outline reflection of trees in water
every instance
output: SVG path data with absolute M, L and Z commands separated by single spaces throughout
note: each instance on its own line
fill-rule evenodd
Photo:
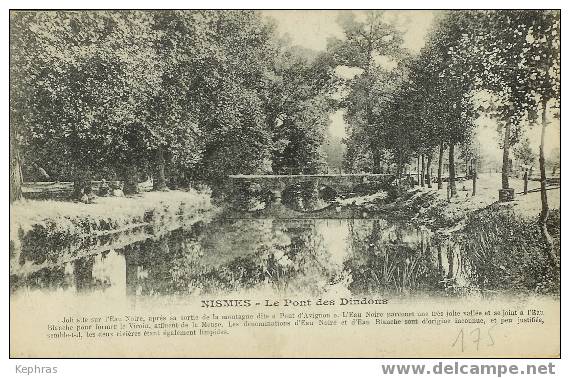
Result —
M 56 290 L 61 290 L 74 289 L 77 293 L 90 292 L 96 290 L 103 290 L 109 288 L 112 284 L 108 277 L 94 274 L 94 268 L 98 262 L 102 266 L 109 251 L 97 255 L 87 256 L 53 267 L 47 267 L 31 274 L 25 277 L 11 277 L 10 282 L 12 292 L 18 288 Z
M 528 243 L 539 232 L 530 225 L 501 216 L 492 217 L 487 216 L 466 228 L 459 238 L 440 234 L 432 239 L 428 230 L 380 220 L 351 220 L 330 224 L 322 220 L 274 220 L 270 219 L 228 220 L 196 226 L 190 231 L 177 230 L 158 240 L 148 240 L 127 246 L 118 254 L 113 251 L 77 259 L 57 267 L 43 269 L 24 277 L 10 276 L 10 289 L 12 293 L 22 288 L 46 290 L 60 289 L 81 292 L 110 289 L 105 293 L 122 293 L 125 276 L 127 294 L 149 296 L 231 292 L 252 289 L 270 289 L 283 293 L 303 293 L 317 295 L 329 290 L 348 289 L 354 294 L 427 292 L 445 290 L 446 294 L 467 294 L 473 290 L 504 290 L 508 289 L 541 290 L 555 290 L 540 285 L 545 279 L 543 264 L 546 258 L 542 253 L 540 241 Z
M 75 281 L 75 286 L 78 291 L 88 291 L 94 286 L 93 277 L 94 256 L 89 257 L 81 258 L 73 262 L 73 270 Z
M 99 290 L 120 283 L 121 279 L 110 278 L 110 265 L 120 268 L 114 270 L 118 275 L 125 274 L 127 294 L 145 296 L 220 293 L 253 289 L 271 289 L 281 293 L 303 293 L 309 295 L 317 295 L 341 286 L 356 294 L 379 292 L 407 293 L 412 291 L 440 289 L 440 282 L 454 278 L 449 274 L 459 262 L 454 256 L 455 252 L 438 245 L 432 246 L 428 230 L 389 224 L 381 220 L 353 220 L 348 222 L 348 245 L 344 245 L 344 236 L 334 238 L 326 232 L 335 232 L 318 220 L 282 220 L 258 219 L 254 220 L 226 220 L 187 230 L 177 230 L 158 240 L 151 239 L 127 246 L 111 260 L 105 258 L 105 254 L 80 259 L 57 268 L 45 269 L 32 275 L 24 281 L 11 279 L 12 290 L 22 286 L 35 288 L 54 287 L 73 287 L 78 291 Z M 335 231 L 345 232 L 344 225 Z M 121 268 L 122 261 L 124 255 L 125 269 Z M 345 248 L 349 250 L 346 259 Z
M 549 257 L 544 251 L 544 245 L 540 229 L 537 225 L 535 220 L 522 217 L 518 217 L 510 211 L 484 211 L 474 213 L 469 219 L 462 232 L 454 235 L 447 241 L 448 248 L 453 248 L 462 258 L 455 270 L 463 274 L 469 282 L 484 294 L 509 291 L 518 292 L 549 293 L 558 293 L 560 288 L 558 273 L 551 268 Z M 553 212 L 551 220 L 548 225 L 550 231 L 558 243 L 560 239 L 560 212 Z
M 469 261 L 461 250 L 461 246 L 455 243 L 447 237 L 440 237 L 434 243 L 437 250 L 438 262 L 438 268 L 440 272 L 441 279 L 443 286 L 448 294 L 467 294 L 473 290 L 476 286 L 474 281 L 469 276 Z
M 127 248 L 124 252 L 127 263 L 127 283 L 131 294 L 145 295 L 162 294 L 191 294 L 224 292 L 245 290 L 267 286 L 281 292 L 294 292 L 300 290 L 310 293 L 322 293 L 335 273 L 322 242 L 322 237 L 315 232 L 314 226 L 309 225 L 293 226 L 268 220 L 227 222 L 217 227 L 210 227 L 199 235 L 190 235 L 175 231 L 167 238 L 156 241 L 149 240 Z
M 308 181 L 293 185 L 285 190 L 282 195 L 282 203 L 294 210 L 303 212 L 319 210 L 326 208 L 334 201 L 336 194 L 334 190 L 326 186 L 319 185 L 318 181 Z
M 285 252 L 284 256 L 289 264 L 290 270 L 286 280 L 281 280 L 280 285 L 283 290 L 287 289 L 292 292 L 302 291 L 306 293 L 316 294 L 322 294 L 327 288 L 329 284 L 337 274 L 339 269 L 331 260 L 330 254 L 326 247 L 322 236 L 317 230 L 313 221 L 303 222 L 298 220 L 299 224 L 286 223 L 282 224 L 291 240 L 289 247 Z
M 190 271 L 198 254 L 196 253 L 197 247 L 195 239 L 187 231 L 177 230 L 167 237 L 156 240 L 151 239 L 128 246 L 121 251 L 125 255 L 127 293 L 131 295 L 158 295 L 183 293 L 188 291 L 184 277 L 186 271 Z
M 344 262 L 345 270 L 350 272 L 352 280 L 348 288 L 355 294 L 365 294 L 377 292 L 402 293 L 409 293 L 413 291 L 430 291 L 439 289 L 441 276 L 438 268 L 437 257 L 432 255 L 429 231 L 419 228 L 409 228 L 391 225 L 382 220 L 375 220 L 371 222 L 363 222 L 355 226 L 354 221 L 350 223 L 351 257 Z
M 60 289 L 58 288 L 66 289 L 74 286 L 74 284 L 72 275 L 67 271 L 65 265 L 51 268 L 45 268 L 35 272 L 26 277 L 19 277 L 14 275 L 10 277 L 10 290 L 13 292 L 21 288 L 36 289 Z

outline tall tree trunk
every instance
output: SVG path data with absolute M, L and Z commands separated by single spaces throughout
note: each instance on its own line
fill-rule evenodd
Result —
M 433 156 L 433 155 L 432 151 L 429 151 L 427 156 L 426 175 L 427 186 L 428 188 L 432 188 L 432 182 L 431 167 Z
M 129 195 L 136 194 L 140 192 L 138 185 L 137 171 L 136 167 L 132 165 L 128 165 L 125 169 L 123 174 L 123 178 L 124 182 L 123 191 L 125 195 Z
M 85 189 L 89 190 L 91 184 L 90 179 L 88 176 L 82 173 L 77 173 L 74 178 L 73 185 L 73 191 L 72 198 L 77 199 L 79 199 L 78 200 L 82 198 L 83 194 L 88 194 L 84 192 L 87 190 Z
M 155 172 L 153 180 L 153 191 L 162 191 L 167 190 L 166 180 L 165 175 L 165 167 L 164 154 L 162 146 L 159 146 L 157 150 L 156 157 L 156 161 Z
M 72 198 L 79 200 L 83 196 L 85 188 L 87 188 L 89 183 L 86 181 L 91 178 L 87 172 L 76 164 L 81 161 L 81 141 L 78 135 L 77 125 L 74 121 L 72 124 L 70 139 L 72 142 L 71 148 L 72 158 L 75 162 L 72 166 L 72 175 L 74 184 Z
M 400 157 L 399 154 L 396 154 L 395 157 L 396 159 L 395 168 L 396 182 L 398 190 L 402 189 L 401 188 L 401 178 L 402 174 L 401 169 Z
M 455 146 L 453 142 L 449 142 L 449 174 L 448 185 L 450 189 L 450 196 L 453 197 L 457 195 L 456 183 L 455 180 L 456 174 L 455 169 L 454 148 Z
M 19 151 L 15 137 L 14 133 L 12 130 L 10 133 L 10 182 L 10 194 L 9 199 L 10 203 L 11 203 L 22 198 L 22 184 L 21 161 Z
M 84 292 L 92 289 L 93 281 L 93 269 L 95 260 L 93 256 L 78 259 L 73 262 L 73 272 L 76 290 L 80 292 Z
M 510 121 L 507 121 L 505 127 L 504 133 L 503 150 L 502 174 L 502 189 L 509 189 L 509 175 L 510 167 L 509 160 L 510 138 L 510 131 L 511 125 Z
M 438 171 L 437 184 L 438 182 L 438 190 L 442 189 L 443 187 L 442 172 L 443 174 L 443 161 L 444 149 L 444 145 L 443 140 L 440 144 L 439 149 Z
M 141 256 L 140 250 L 141 248 L 140 244 L 131 244 L 124 249 L 125 267 L 125 273 L 126 295 L 130 297 L 136 297 L 137 290 L 139 285 L 139 276 L 138 272 L 139 262 L 139 256 Z
M 452 279 L 454 278 L 455 268 L 455 255 L 454 251 L 453 246 L 450 246 L 451 242 L 447 242 L 449 243 L 446 243 L 447 252 L 448 268 L 449 268 L 447 276 L 448 279 Z
M 396 171 L 396 175 L 399 183 L 401 181 L 402 177 L 402 161 L 401 156 L 402 155 L 398 154 L 397 160 Z
M 418 156 L 417 159 L 417 182 L 419 186 L 420 184 L 421 167 L 420 164 L 420 156 Z
M 437 253 L 438 269 L 439 273 L 442 278 L 444 277 L 444 270 L 443 265 L 442 250 L 441 243 L 438 243 L 437 246 Z
M 546 178 L 545 163 L 544 148 L 545 134 L 547 123 L 547 119 L 546 115 L 547 109 L 547 100 L 542 99 L 542 113 L 541 138 L 539 152 L 540 181 L 541 203 L 542 207 L 538 222 L 545 244 L 545 249 L 553 265 L 558 269 L 560 266 L 554 250 L 554 245 L 552 236 L 549 234 L 546 223 L 549 216 L 549 210 L 546 187 Z
M 425 163 L 424 154 L 422 154 L 422 171 L 420 179 L 421 180 L 421 184 L 419 184 L 423 187 L 426 186 L 426 179 L 425 181 L 426 170 Z
M 72 199 L 80 200 L 84 194 L 89 194 L 92 185 L 91 182 L 91 178 L 92 178 L 90 169 L 83 168 L 79 167 L 73 167 L 73 188 Z
M 380 151 L 374 150 L 372 152 L 373 162 L 372 173 L 381 173 L 381 163 L 382 163 Z

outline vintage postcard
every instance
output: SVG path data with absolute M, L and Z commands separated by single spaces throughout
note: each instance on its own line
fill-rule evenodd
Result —
M 559 10 L 10 10 L 10 357 L 560 357 L 560 21 Z

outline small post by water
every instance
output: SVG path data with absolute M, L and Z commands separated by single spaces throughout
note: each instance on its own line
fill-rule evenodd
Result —
M 528 192 L 528 169 L 525 169 L 524 175 L 523 180 L 524 178 L 524 194 L 525 196 Z

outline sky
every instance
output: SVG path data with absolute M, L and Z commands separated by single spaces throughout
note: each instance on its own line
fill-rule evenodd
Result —
M 319 51 L 325 51 L 328 38 L 332 37 L 343 38 L 342 28 L 335 22 L 340 11 L 334 10 L 315 10 L 311 11 L 303 10 L 278 10 L 276 11 L 263 11 L 262 13 L 273 18 L 277 21 L 277 26 L 278 32 L 282 35 L 288 34 L 293 44 Z M 411 10 L 405 11 L 399 10 L 397 11 L 386 11 L 386 14 L 404 16 L 410 20 L 404 35 L 404 46 L 416 52 L 424 45 L 424 37 L 431 25 L 435 14 L 433 11 Z M 356 11 L 355 13 L 362 15 L 365 11 Z
M 497 122 L 485 116 L 481 116 L 476 121 L 475 137 L 480 149 L 480 153 L 487 158 L 487 160 L 492 161 L 498 164 L 502 162 L 502 151 L 499 146 L 499 134 L 497 131 Z M 548 119 L 549 123 L 546 129 L 544 146 L 545 150 L 545 155 L 547 159 L 553 155 L 555 150 L 560 148 L 560 121 L 554 118 L 549 114 Z M 530 146 L 534 154 L 538 157 L 541 134 L 541 127 L 539 124 L 531 125 L 526 122 L 521 125 L 522 132 L 521 139 L 528 138 L 530 142 Z M 536 159 L 535 166 L 539 163 Z
M 343 31 L 336 21 L 340 11 L 334 10 L 278 10 L 274 11 L 268 10 L 261 13 L 276 20 L 278 33 L 282 36 L 287 36 L 293 45 L 297 45 L 321 52 L 326 50 L 328 39 L 332 37 L 343 39 Z M 425 43 L 425 37 L 433 21 L 435 15 L 434 11 L 424 11 L 414 10 L 402 11 L 385 11 L 390 16 L 403 16 L 409 20 L 404 35 L 404 46 L 414 52 L 418 52 Z M 331 115 L 331 124 L 328 130 L 332 136 L 341 138 L 346 136 L 345 125 L 343 118 L 343 111 L 339 110 Z M 337 73 L 343 77 L 354 75 L 354 71 L 342 68 Z M 358 16 L 362 17 L 365 11 L 354 11 Z

